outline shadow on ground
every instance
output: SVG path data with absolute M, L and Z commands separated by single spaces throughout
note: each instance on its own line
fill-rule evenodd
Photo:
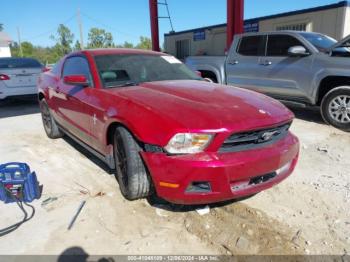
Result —
M 30 98 L 28 99 L 9 99 L 1 101 L 0 102 L 0 119 L 3 118 L 13 117 L 32 114 L 35 114 L 40 112 L 39 106 L 37 100 L 37 98 Z
M 321 110 L 317 107 L 308 107 L 304 108 L 298 107 L 294 107 L 288 106 L 289 109 L 295 114 L 296 118 L 307 121 L 326 125 L 326 124 L 322 118 L 320 111 Z
M 57 262 L 85 262 L 89 261 L 104 262 L 114 262 L 115 260 L 111 257 L 105 258 L 107 257 L 91 256 L 81 247 L 75 246 L 77 247 L 72 247 L 68 248 L 62 252 L 63 253 L 58 256 Z
M 69 136 L 65 135 L 63 138 L 65 142 L 78 151 L 84 156 L 94 163 L 97 166 L 102 169 L 107 173 L 110 174 L 114 174 L 113 170 L 112 170 L 101 160 L 87 150 L 82 146 L 80 145 L 75 141 L 71 138 Z

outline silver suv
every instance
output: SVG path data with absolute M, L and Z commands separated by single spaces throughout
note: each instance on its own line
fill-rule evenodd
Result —
M 215 82 L 233 85 L 257 91 L 268 95 L 287 103 L 302 105 L 320 106 L 322 116 L 327 123 L 346 131 L 350 131 L 350 36 L 338 42 L 330 37 L 317 33 L 289 31 L 282 31 L 278 32 L 252 33 L 236 36 L 227 57 L 211 57 L 207 56 L 187 58 L 186 63 L 191 69 L 201 71 L 203 77 L 210 78 Z

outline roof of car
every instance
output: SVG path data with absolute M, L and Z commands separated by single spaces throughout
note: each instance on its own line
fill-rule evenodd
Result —
M 283 30 L 279 31 L 273 31 L 251 32 L 239 34 L 235 35 L 238 37 L 247 36 L 252 36 L 269 35 L 285 35 L 283 34 L 290 35 L 296 35 L 311 34 L 315 34 L 322 35 L 322 33 L 313 32 L 303 31 L 286 30 Z
M 106 48 L 102 49 L 87 49 L 79 52 L 81 52 L 88 53 L 94 56 L 98 55 L 102 55 L 121 54 L 134 54 L 153 55 L 166 55 L 166 54 L 159 52 L 152 51 L 148 50 L 132 49 L 122 48 Z

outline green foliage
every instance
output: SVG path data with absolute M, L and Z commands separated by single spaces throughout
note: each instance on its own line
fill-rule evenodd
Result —
M 74 40 L 74 35 L 66 25 L 60 24 L 55 35 L 49 37 L 55 41 L 55 45 L 51 47 L 34 46 L 33 44 L 27 41 L 22 42 L 22 47 L 23 57 L 30 57 L 38 59 L 41 63 L 45 64 L 49 63 L 50 64 L 55 63 L 65 55 L 73 51 L 81 50 L 80 44 L 78 40 Z M 88 34 L 88 41 L 87 48 L 109 48 L 113 47 L 124 48 L 152 49 L 151 39 L 147 37 L 141 36 L 140 41 L 135 47 L 133 43 L 125 41 L 123 44 L 115 45 L 113 41 L 113 37 L 111 33 L 101 28 L 91 28 Z M 17 42 L 14 42 L 10 45 L 12 57 L 21 57 L 19 46 Z M 3 24 L 0 23 L 0 32 L 3 28 Z
M 3 31 L 4 27 L 2 23 L 0 23 L 0 32 Z
M 73 51 L 77 51 L 81 50 L 81 46 L 79 41 L 77 39 L 74 45 L 73 50 Z
M 115 47 L 122 48 L 134 48 L 134 45 L 132 43 L 125 41 L 122 45 L 118 45 Z
M 113 38 L 113 37 L 111 33 L 99 28 L 91 28 L 88 34 L 88 48 L 107 48 L 114 47 Z
M 29 42 L 23 42 L 22 44 L 22 48 L 23 56 L 30 57 L 32 57 L 34 52 L 34 46 Z
M 74 36 L 73 32 L 72 34 L 69 28 L 62 24 L 60 24 L 57 30 L 57 32 L 56 36 L 50 36 L 52 37 L 50 38 L 56 42 L 56 46 L 60 48 L 59 49 L 62 55 L 65 55 L 71 52 L 72 51 L 72 47 L 71 46 L 73 42 Z
M 30 43 L 28 42 L 23 42 L 22 45 L 23 57 L 31 57 L 37 59 L 42 63 L 44 64 L 51 63 L 56 63 L 62 56 L 61 51 L 62 53 L 62 51 L 60 46 L 56 44 L 55 46 L 51 47 L 46 47 L 34 46 Z M 19 46 L 17 42 L 13 42 L 10 46 L 11 50 L 11 53 L 13 57 L 20 57 L 20 51 Z
M 136 46 L 137 49 L 144 49 L 151 50 L 152 48 L 152 44 L 151 39 L 147 37 L 141 36 L 140 38 L 140 42 Z

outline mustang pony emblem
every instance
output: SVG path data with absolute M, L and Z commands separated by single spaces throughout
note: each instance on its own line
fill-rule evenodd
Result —
M 268 141 L 272 139 L 272 137 L 279 135 L 281 132 L 277 130 L 273 131 L 265 132 L 261 135 L 260 139 L 265 142 L 266 141 Z

